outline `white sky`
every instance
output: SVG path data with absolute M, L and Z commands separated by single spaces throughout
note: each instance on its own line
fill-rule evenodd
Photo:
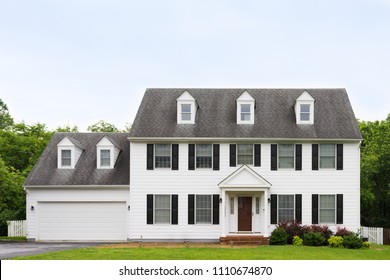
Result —
M 88 126 L 102 119 L 121 128 L 133 121 L 145 89 L 156 87 L 201 87 L 278 88 L 295 87 L 304 88 L 341 87 L 347 89 L 356 117 L 363 120 L 383 120 L 390 112 L 390 0 L 343 1 L 339 0 L 314 1 L 290 0 L 176 0 L 153 1 L 87 0 L 0 0 L 0 97 L 8 106 L 11 114 L 17 122 L 24 120 L 27 124 L 44 123 L 51 129 L 68 124 L 77 126 L 84 132 Z

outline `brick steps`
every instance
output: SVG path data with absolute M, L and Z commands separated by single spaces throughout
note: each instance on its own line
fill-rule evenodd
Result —
M 231 235 L 224 237 L 220 237 L 220 243 L 224 245 L 232 245 L 230 246 L 237 245 L 269 245 L 269 238 L 263 236 L 255 235 Z

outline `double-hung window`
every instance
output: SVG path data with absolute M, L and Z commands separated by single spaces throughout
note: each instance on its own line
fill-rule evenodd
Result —
M 324 224 L 335 224 L 336 222 L 336 204 L 335 195 L 319 195 L 319 223 Z
M 211 224 L 212 222 L 212 195 L 196 195 L 195 198 L 195 208 L 196 224 Z
M 64 167 L 70 167 L 71 165 L 71 150 L 61 150 L 61 166 Z
M 252 121 L 251 120 L 251 104 L 241 104 L 240 107 L 240 120 L 246 122 Z
M 333 144 L 321 144 L 320 147 L 319 158 L 320 164 L 320 168 L 330 168 L 334 169 L 335 167 L 335 145 Z
M 294 195 L 279 195 L 278 198 L 278 220 L 279 222 L 286 221 L 293 221 L 295 217 L 295 214 Z
M 171 222 L 171 195 L 155 195 L 154 200 L 154 216 L 155 218 L 154 223 L 157 224 L 170 224 Z
M 169 144 L 156 144 L 155 147 L 155 168 L 170 168 L 171 166 L 171 145 Z
M 100 152 L 100 166 L 102 167 L 106 167 L 111 165 L 111 151 L 108 149 L 101 149 Z
M 310 112 L 311 108 L 310 110 L 310 104 L 300 104 L 300 121 L 307 122 L 309 122 L 311 119 Z
M 238 144 L 237 147 L 237 164 L 245 164 L 252 165 L 253 163 L 253 145 L 251 144 Z
M 284 169 L 282 168 L 289 169 L 293 169 L 294 167 L 294 145 L 292 144 L 280 144 L 279 146 L 278 144 L 279 150 L 279 161 L 278 159 L 279 164 L 279 168 Z
M 213 153 L 212 144 L 197 144 L 196 147 L 196 168 L 212 168 L 212 159 Z
M 192 117 L 191 119 L 191 104 L 181 104 L 181 121 L 191 121 Z

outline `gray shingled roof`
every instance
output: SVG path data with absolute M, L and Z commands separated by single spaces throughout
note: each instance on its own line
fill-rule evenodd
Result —
M 178 88 L 174 89 L 147 89 L 145 93 L 131 130 L 130 137 L 135 138 L 154 137 L 158 138 L 165 137 L 190 138 L 202 137 L 217 138 L 232 138 L 301 139 L 361 139 L 361 135 L 345 89 L 205 89 Z M 306 90 L 315 100 L 314 125 L 296 125 L 294 108 L 295 100 Z M 195 124 L 177 124 L 177 105 L 176 100 L 184 91 L 188 91 L 197 101 L 198 107 Z M 246 90 L 255 100 L 255 125 L 237 125 L 236 120 L 236 100 Z
M 64 185 L 129 185 L 129 173 L 130 153 L 129 148 L 128 133 L 55 133 L 46 147 L 41 156 L 26 180 L 25 186 Z M 80 157 L 75 169 L 57 169 L 57 144 L 65 137 L 76 140 L 78 144 L 82 146 L 84 150 Z M 105 135 L 122 149 L 119 155 L 114 169 L 97 169 L 97 160 L 96 145 Z

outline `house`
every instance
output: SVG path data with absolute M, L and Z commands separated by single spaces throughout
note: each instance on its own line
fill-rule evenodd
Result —
M 361 135 L 345 89 L 176 89 L 147 89 L 138 111 L 130 134 L 93 134 L 75 133 L 55 134 L 25 183 L 27 199 L 28 238 L 38 240 L 119 240 L 146 241 L 189 240 L 215 241 L 228 236 L 268 236 L 279 221 L 297 220 L 304 224 L 325 224 L 334 230 L 340 225 L 355 232 L 360 226 L 360 147 Z

